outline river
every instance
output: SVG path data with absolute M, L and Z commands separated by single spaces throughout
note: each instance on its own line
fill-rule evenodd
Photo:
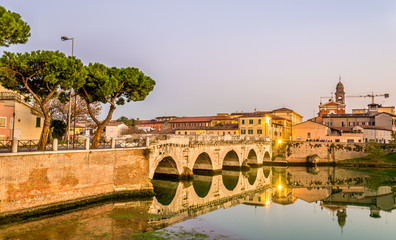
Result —
M 349 170 L 330 167 L 319 167 L 315 168 L 297 167 L 282 168 L 276 167 L 251 168 L 248 172 L 224 171 L 219 175 L 212 176 L 196 175 L 193 181 L 180 182 L 156 179 L 152 181 L 156 196 L 148 199 L 115 201 L 92 205 L 51 216 L 45 216 L 0 226 L 0 239 L 154 239 L 366 239 L 392 239 L 396 234 L 396 203 L 395 199 L 396 183 L 396 169 L 361 169 Z

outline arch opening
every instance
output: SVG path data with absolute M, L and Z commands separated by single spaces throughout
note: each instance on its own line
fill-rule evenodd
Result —
M 249 152 L 247 160 L 247 164 L 251 166 L 256 167 L 258 166 L 258 160 L 256 152 L 255 152 L 252 148 Z
M 213 165 L 209 155 L 205 152 L 202 152 L 197 158 L 194 164 L 193 168 L 193 172 L 194 174 L 209 175 L 213 175 L 214 171 L 213 170 Z
M 202 198 L 206 197 L 210 190 L 212 183 L 213 176 L 196 175 L 194 177 L 193 183 L 193 187 L 197 195 Z
M 267 150 L 264 155 L 263 160 L 265 162 L 267 162 L 271 161 L 271 157 L 269 152 Z
M 234 150 L 230 150 L 226 155 L 223 160 L 222 169 L 231 170 L 239 170 L 241 169 L 241 165 L 239 161 L 239 158 L 237 154 Z
M 180 177 L 180 175 L 178 171 L 176 163 L 173 158 L 168 156 L 168 157 L 163 158 L 159 163 L 154 173 L 153 179 L 179 179 Z

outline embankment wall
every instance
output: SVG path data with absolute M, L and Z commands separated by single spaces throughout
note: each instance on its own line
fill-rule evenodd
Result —
M 316 155 L 315 154 L 319 156 L 319 162 L 323 163 L 330 162 L 348 159 L 357 158 L 367 156 L 364 152 L 364 144 L 358 143 L 343 143 L 321 142 L 292 142 L 287 146 L 286 155 L 286 161 L 294 163 L 306 162 L 306 156 Z
M 8 154 L 0 154 L 0 214 L 8 213 L 18 211 L 54 204 L 121 192 L 137 192 L 152 191 L 152 186 L 149 180 L 149 162 L 144 155 L 144 149 L 110 149 L 106 150 L 69 151 L 51 152 L 43 152 Z

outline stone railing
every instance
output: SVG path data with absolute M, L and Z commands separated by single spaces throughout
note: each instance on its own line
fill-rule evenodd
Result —
M 30 152 L 39 151 L 38 148 L 39 140 L 19 140 L 16 139 L 12 140 L 0 140 L 0 153 L 9 153 L 26 152 Z M 100 140 L 99 144 L 97 149 L 108 149 L 123 148 L 127 148 L 148 147 L 150 144 L 150 138 L 121 139 L 112 138 L 108 140 Z M 48 142 L 44 151 L 50 151 L 73 150 L 90 150 L 91 141 L 88 137 L 86 139 L 74 142 L 74 144 L 68 144 L 65 142 L 54 138 L 52 142 Z

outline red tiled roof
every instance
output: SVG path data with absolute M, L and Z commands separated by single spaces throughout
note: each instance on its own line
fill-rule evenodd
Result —
M 118 126 L 122 124 L 123 124 L 123 122 L 119 122 L 114 120 L 112 120 L 106 125 L 109 126 Z
M 390 129 L 383 127 L 377 126 L 363 125 L 359 125 L 355 127 L 360 127 L 364 129 L 383 130 L 392 131 L 392 129 Z
M 135 123 L 135 125 L 150 124 L 164 124 L 164 121 L 160 121 L 146 120 L 139 120 L 139 121 Z
M 225 124 L 227 125 L 219 126 L 188 126 L 176 128 L 176 130 L 238 130 L 238 124 Z
M 340 131 L 347 132 L 352 131 L 353 127 L 330 127 L 333 129 Z
M 233 120 L 233 118 L 226 116 L 204 116 L 200 117 L 183 117 L 171 120 L 170 122 L 172 123 L 176 123 L 193 122 L 210 122 L 213 120 Z

